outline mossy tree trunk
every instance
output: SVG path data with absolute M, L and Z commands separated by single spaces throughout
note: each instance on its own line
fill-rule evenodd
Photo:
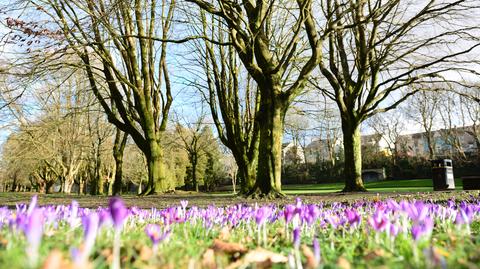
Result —
M 171 187 L 168 183 L 165 175 L 165 171 L 164 156 L 163 147 L 156 141 L 150 141 L 149 146 L 143 149 L 143 151 L 146 157 L 148 173 L 148 179 L 142 191 L 141 195 L 149 195 L 154 194 L 158 192 L 162 192 L 166 191 Z
M 162 134 L 166 131 L 170 109 L 173 101 L 171 85 L 167 63 L 167 43 L 172 25 L 176 1 L 127 1 L 111 2 L 58 0 L 47 5 L 55 11 L 53 15 L 59 24 L 71 51 L 75 53 L 83 62 L 83 67 L 86 71 L 91 89 L 108 117 L 109 122 L 129 135 L 146 156 L 149 175 L 143 194 L 151 194 L 164 191 L 171 187 L 165 179 L 165 170 L 163 160 Z M 108 10 L 110 20 L 105 20 L 105 10 Z M 82 17 L 81 12 L 89 14 Z M 90 33 L 84 35 L 78 33 Z
M 120 195 L 122 191 L 123 164 L 124 151 L 126 144 L 128 136 L 126 133 L 123 133 L 117 128 L 115 137 L 113 150 L 113 154 L 115 165 L 115 173 L 114 180 L 112 188 L 112 195 Z
M 193 152 L 190 157 L 191 157 L 190 160 L 192 167 L 192 183 L 194 188 L 196 192 L 199 192 L 199 186 L 197 176 L 198 157 L 196 152 Z
M 462 17 L 462 13 L 472 9 L 471 3 L 456 3 L 451 5 L 433 1 L 429 1 L 413 6 L 404 1 L 325 1 L 321 8 L 325 17 L 322 29 L 326 29 L 325 36 L 325 55 L 319 62 L 320 72 L 329 83 L 329 87 L 325 87 L 324 80 L 309 81 L 326 96 L 337 104 L 342 118 L 342 127 L 344 135 L 346 185 L 343 191 L 356 191 L 365 189 L 361 183 L 361 147 L 357 130 L 362 122 L 373 116 L 396 108 L 410 97 L 424 89 L 438 89 L 444 87 L 436 84 L 442 81 L 435 78 L 442 77 L 446 69 L 451 71 L 457 69 L 452 63 L 460 59 L 475 58 L 470 55 L 480 44 L 474 43 L 452 49 L 446 40 L 457 37 L 460 32 L 469 36 L 472 32 L 472 26 L 459 21 L 446 28 L 439 27 L 429 33 L 415 34 L 422 25 L 436 23 L 439 14 L 453 20 Z M 438 52 L 425 57 L 416 57 L 423 54 L 427 49 Z M 430 156 L 434 154 L 434 146 L 429 148 Z M 473 72 L 467 68 L 459 72 Z M 428 99 L 427 104 L 433 103 L 434 99 Z M 433 114 L 427 111 L 426 115 Z
M 344 141 L 345 175 L 345 186 L 343 190 L 344 192 L 365 191 L 362 179 L 362 167 L 361 144 L 360 125 L 350 120 L 342 120 L 342 128 Z
M 260 130 L 258 162 L 256 177 L 256 184 L 249 194 L 255 197 L 261 197 L 274 198 L 284 196 L 281 192 L 282 150 L 284 119 L 287 107 L 285 102 L 281 96 L 281 86 L 273 80 L 270 84 L 263 85 L 262 91 L 266 97 L 261 99 L 260 108 L 257 119 Z
M 234 155 L 238 168 L 238 174 L 240 186 L 240 194 L 247 194 L 255 185 L 256 180 L 256 176 L 258 157 L 258 151 L 256 157 L 249 159 L 248 156 L 244 155 L 237 158 L 234 153 Z
M 247 192 L 252 196 L 271 197 L 281 196 L 281 158 L 284 116 L 288 107 L 304 88 L 312 70 L 316 67 L 321 58 L 322 42 L 312 14 L 312 1 L 296 1 L 296 5 L 283 6 L 281 2 L 277 8 L 272 9 L 270 4 L 265 1 L 243 1 L 239 3 L 226 0 L 212 1 L 217 3 L 220 8 L 211 1 L 199 0 L 186 0 L 196 4 L 204 11 L 217 18 L 220 26 L 224 25 L 228 26 L 228 31 L 221 31 L 212 34 L 213 39 L 231 43 L 227 54 L 221 45 L 214 51 L 212 44 L 207 43 L 205 69 L 207 74 L 213 74 L 213 78 L 207 76 L 210 92 L 210 105 L 212 109 L 212 114 L 216 115 L 216 97 L 222 111 L 232 103 L 234 108 L 238 106 L 238 83 L 235 76 L 231 76 L 231 80 L 225 80 L 226 74 L 237 74 L 237 68 L 227 68 L 238 66 L 235 62 L 237 58 L 242 62 L 245 69 L 256 84 L 255 110 L 255 123 L 260 125 L 248 130 L 257 130 L 251 137 L 259 140 L 258 155 L 258 163 L 255 186 Z M 286 14 L 276 12 L 285 8 L 291 10 L 295 15 L 296 20 L 292 23 L 278 27 L 273 23 Z M 222 112 L 223 120 L 234 119 L 233 127 L 237 126 L 242 122 L 237 120 L 241 114 L 227 113 Z M 221 99 L 223 90 L 231 91 L 232 98 L 227 98 L 225 102 Z M 242 140 L 242 136 L 248 132 L 241 133 L 233 128 L 233 137 Z M 205 13 L 201 13 L 204 33 L 208 33 L 206 25 Z M 300 41 L 307 41 L 311 51 L 310 56 L 305 52 L 305 44 Z M 228 136 L 225 144 L 233 143 Z M 228 33 L 228 38 L 221 39 L 225 32 Z M 301 55 L 305 58 L 301 61 L 296 57 Z M 221 129 L 221 124 L 217 124 L 217 129 Z M 248 147 L 256 143 L 247 143 Z M 222 65 L 217 64 L 219 58 Z M 225 55 L 230 56 L 227 61 Z M 240 143 L 240 147 L 246 148 Z

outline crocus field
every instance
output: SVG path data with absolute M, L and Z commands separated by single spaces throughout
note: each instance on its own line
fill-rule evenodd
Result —
M 134 207 L 127 208 L 121 198 L 111 198 L 108 206 L 94 209 L 82 208 L 74 201 L 68 205 L 39 206 L 35 195 L 29 204 L 19 204 L 14 208 L 0 208 L 0 268 L 237 268 L 370 268 L 374 267 L 407 268 L 477 268 L 480 263 L 480 198 L 477 194 L 466 201 L 449 200 L 442 202 L 415 200 L 399 200 L 356 201 L 348 203 L 332 203 L 306 204 L 299 199 L 294 203 L 283 206 L 274 205 L 239 204 L 225 207 L 197 207 L 186 200 L 165 209 L 142 209 Z

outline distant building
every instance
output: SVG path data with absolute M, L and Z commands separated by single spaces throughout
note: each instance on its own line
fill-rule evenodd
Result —
M 378 133 L 373 134 L 361 136 L 361 140 L 362 152 L 368 151 L 377 153 L 381 153 L 385 155 L 386 156 L 391 156 L 392 152 L 391 152 L 389 144 L 382 134 Z
M 329 161 L 331 158 L 331 153 L 329 149 L 333 149 L 332 156 L 334 159 L 340 156 L 343 150 L 343 142 L 341 138 L 337 139 L 334 143 L 327 140 L 318 138 L 312 140 L 305 148 L 305 154 L 303 154 L 303 148 L 291 142 L 284 143 L 282 154 L 284 164 L 306 163 L 315 163 Z M 398 136 L 395 147 L 398 153 L 413 157 L 415 156 L 428 157 L 429 153 L 427 141 L 425 132 L 409 134 Z M 361 135 L 362 152 L 380 153 L 390 157 L 393 153 L 391 147 L 386 139 L 380 134 Z M 472 135 L 472 126 L 461 128 L 456 128 L 456 135 L 462 150 L 466 155 L 479 153 L 475 139 Z M 441 129 L 433 132 L 433 136 L 435 140 L 435 151 L 438 156 L 446 156 L 451 155 L 455 150 L 447 140 L 450 130 Z
M 432 135 L 435 147 L 435 154 L 439 156 L 448 156 L 453 154 L 457 149 L 453 147 L 451 142 L 456 138 L 458 142 L 460 150 L 467 154 L 478 154 L 478 146 L 474 137 L 471 131 L 473 126 L 466 126 L 468 127 L 455 128 L 455 130 L 445 129 L 437 130 L 432 132 Z M 411 157 L 429 157 L 429 151 L 426 132 L 420 132 L 411 134 L 401 135 L 396 144 L 396 148 L 398 152 Z
M 302 147 L 293 142 L 282 143 L 282 161 L 283 165 L 290 165 L 294 164 L 305 163 L 305 159 Z
M 329 161 L 331 157 L 331 153 L 335 159 L 343 149 L 342 142 L 339 138 L 335 141 L 329 141 L 325 139 L 314 139 L 311 143 L 307 145 L 305 149 L 306 161 L 309 163 L 315 163 Z M 329 148 L 333 149 L 332 154 L 329 149 Z

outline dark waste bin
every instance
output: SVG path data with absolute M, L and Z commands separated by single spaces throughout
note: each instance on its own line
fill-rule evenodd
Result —
M 433 185 L 434 191 L 449 190 L 454 190 L 455 186 L 452 161 L 451 159 L 439 159 L 437 160 L 432 160 L 432 173 Z

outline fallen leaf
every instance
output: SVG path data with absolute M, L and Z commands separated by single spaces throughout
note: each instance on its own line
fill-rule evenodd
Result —
M 434 252 L 438 255 L 440 255 L 448 258 L 450 255 L 446 250 L 439 248 L 434 248 Z
M 350 269 L 351 267 L 351 265 L 348 260 L 343 257 L 340 257 L 337 261 L 337 265 L 339 268 L 346 269 Z
M 375 259 L 379 257 L 381 257 L 385 256 L 385 251 L 381 249 L 376 249 L 372 251 L 365 255 L 365 260 L 369 260 L 368 261 Z
M 140 250 L 139 255 L 140 260 L 145 261 L 149 260 L 153 255 L 153 251 L 150 247 L 143 245 Z
M 241 244 L 237 243 L 234 243 L 224 242 L 218 239 L 215 239 L 213 244 L 212 247 L 214 251 L 228 253 L 228 254 L 241 253 L 245 253 L 247 252 L 247 248 Z
M 217 268 L 215 260 L 215 254 L 213 249 L 210 248 L 206 250 L 207 251 L 203 254 L 202 263 L 202 268 L 216 269 Z
M 42 267 L 44 269 L 61 269 L 63 264 L 63 254 L 58 250 L 54 250 L 50 252 L 50 253 L 47 257 Z
M 105 257 L 107 261 L 107 262 L 111 263 L 113 260 L 113 256 L 112 249 L 108 248 L 106 248 L 101 251 L 101 255 Z
M 5 246 L 9 245 L 8 244 L 8 240 L 6 238 L 2 237 L 0 237 L 0 245 Z
M 249 263 L 261 263 L 269 261 L 273 263 L 286 263 L 289 259 L 285 256 L 265 249 L 259 248 L 256 249 L 251 251 L 246 254 L 244 260 Z
M 49 254 L 45 260 L 43 264 L 42 269 L 90 269 L 94 268 L 92 264 L 88 262 L 81 264 L 75 264 L 65 258 L 60 250 L 52 250 Z
M 302 250 L 303 254 L 306 258 L 307 259 L 306 264 L 306 268 L 313 269 L 313 268 L 317 268 L 319 264 L 319 262 L 315 257 L 314 253 L 313 252 L 310 248 L 305 245 L 302 245 Z

